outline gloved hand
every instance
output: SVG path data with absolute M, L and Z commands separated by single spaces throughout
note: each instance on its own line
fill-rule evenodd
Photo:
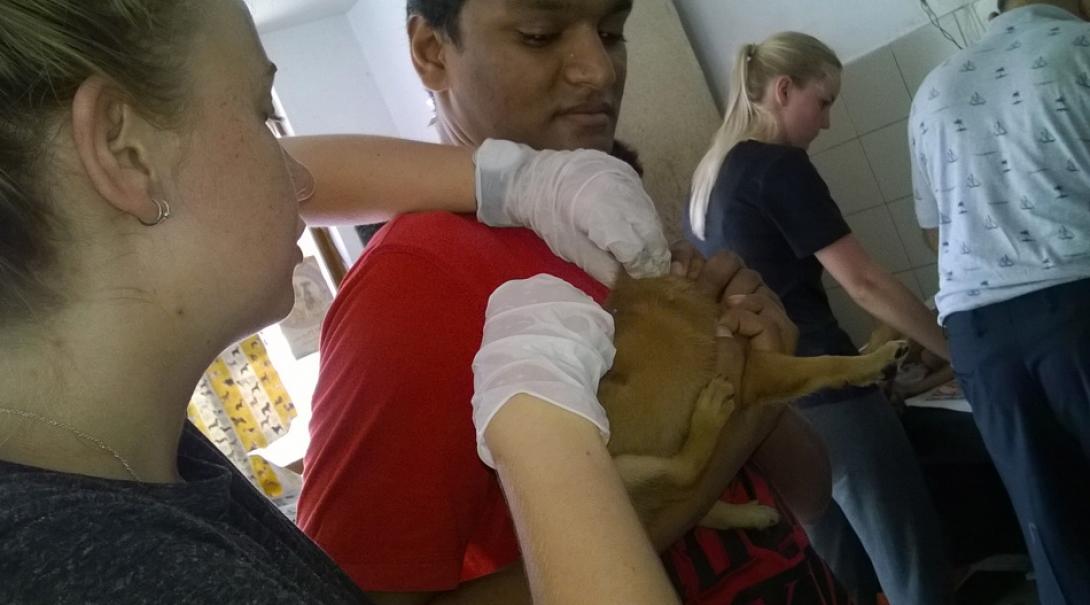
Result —
M 480 458 L 491 467 L 495 465 L 484 439 L 485 431 L 495 414 L 514 396 L 521 393 L 529 394 L 584 417 L 598 427 L 604 439 L 608 441 L 609 429 L 606 413 L 596 398 L 599 381 L 612 365 L 615 352 L 613 344 L 614 325 L 612 316 L 577 288 L 555 277 L 543 274 L 524 280 L 513 280 L 497 288 L 490 298 L 486 313 L 482 345 L 473 362 L 475 394 L 472 399 L 473 415 Z
M 614 283 L 619 262 L 634 277 L 662 276 L 669 268 L 670 254 L 658 215 L 635 170 L 624 162 L 599 151 L 589 150 L 561 151 L 537 151 L 527 146 L 503 140 L 488 139 L 475 153 L 478 219 L 489 226 L 523 226 L 534 230 L 557 255 L 576 264 L 607 286 Z

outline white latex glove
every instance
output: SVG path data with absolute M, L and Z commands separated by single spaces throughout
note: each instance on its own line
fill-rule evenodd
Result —
M 662 276 L 669 269 L 670 255 L 659 217 L 635 170 L 625 162 L 596 150 L 538 151 L 524 145 L 502 140 L 487 139 L 475 153 L 478 220 L 492 227 L 519 226 L 531 228 L 546 242 L 555 254 L 577 265 L 606 285 L 614 284 L 619 263 L 634 277 Z
M 524 280 L 509 281 L 495 290 L 487 307 L 482 345 L 473 362 L 475 392 L 472 402 L 479 456 L 488 466 L 495 466 L 484 439 L 484 433 L 495 414 L 515 395 L 525 393 L 549 402 L 585 418 L 597 426 L 604 440 L 608 441 L 609 427 L 605 412 L 596 397 L 599 381 L 612 365 L 615 351 L 612 341 L 614 329 L 612 316 L 581 291 L 559 278 L 543 274 Z

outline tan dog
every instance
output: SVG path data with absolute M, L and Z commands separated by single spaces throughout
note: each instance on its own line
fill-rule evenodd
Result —
M 904 342 L 889 342 L 867 356 L 800 358 L 781 354 L 756 351 L 737 355 L 747 347 L 723 349 L 717 341 L 717 325 L 721 312 L 716 300 L 698 290 L 693 281 L 673 276 L 638 280 L 620 277 L 605 306 L 615 317 L 617 354 L 611 371 L 603 378 L 597 394 L 608 415 L 612 431 L 609 449 L 636 507 L 645 524 L 662 507 L 691 497 L 712 455 L 721 429 L 736 407 L 791 400 L 824 388 L 875 383 L 908 350 Z M 758 505 L 728 505 L 718 501 L 700 524 L 718 528 L 766 526 L 779 520 L 774 510 Z M 722 377 L 741 375 L 737 389 Z

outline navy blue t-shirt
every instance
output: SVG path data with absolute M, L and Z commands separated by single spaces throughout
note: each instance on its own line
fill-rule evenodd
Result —
M 827 187 L 803 149 L 749 140 L 738 144 L 728 153 L 711 194 L 706 221 L 706 240 L 699 240 L 693 235 L 686 213 L 683 228 L 691 242 L 707 257 L 722 249 L 734 250 L 751 268 L 759 272 L 767 285 L 780 297 L 790 318 L 800 330 L 797 356 L 858 355 L 850 338 L 840 327 L 830 307 L 822 282 L 823 267 L 813 254 L 851 233 Z M 818 393 L 798 401 L 801 406 L 844 400 L 861 395 L 870 389 L 849 388 Z

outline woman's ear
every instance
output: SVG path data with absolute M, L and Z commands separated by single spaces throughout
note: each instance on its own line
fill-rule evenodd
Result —
M 789 76 L 779 76 L 774 80 L 773 87 L 773 93 L 775 102 L 779 107 L 783 107 L 788 104 L 790 97 L 793 92 L 793 82 Z
M 79 86 L 72 102 L 72 131 L 77 155 L 92 185 L 101 197 L 118 210 L 146 222 L 154 222 L 158 213 L 157 205 L 151 201 L 157 184 L 157 169 L 152 160 L 152 151 L 161 147 L 164 133 L 141 117 L 124 94 L 105 78 L 96 75 L 90 77 Z
M 411 56 L 413 64 L 425 88 L 432 92 L 440 92 L 446 90 L 449 85 L 448 68 L 446 64 L 446 56 L 447 48 L 451 43 L 444 34 L 433 27 L 420 15 L 413 15 L 409 21 L 408 28 Z

